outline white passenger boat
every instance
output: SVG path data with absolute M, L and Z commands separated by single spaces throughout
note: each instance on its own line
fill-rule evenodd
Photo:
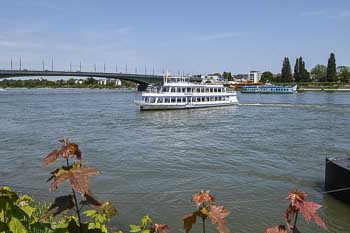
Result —
M 193 83 L 189 82 L 189 77 L 170 77 L 167 75 L 164 79 L 163 85 L 157 86 L 149 86 L 146 91 L 141 93 L 141 94 L 135 103 L 140 106 L 140 110 L 162 110 L 181 109 L 198 108 L 211 107 L 226 106 L 238 104 L 237 95 L 235 91 L 229 91 L 223 85 L 213 84 Z

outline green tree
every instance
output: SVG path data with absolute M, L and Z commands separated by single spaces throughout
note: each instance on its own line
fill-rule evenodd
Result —
M 346 66 L 338 66 L 337 69 L 337 75 L 338 79 L 342 82 L 349 82 L 350 80 L 350 68 Z
M 93 85 L 98 83 L 99 82 L 95 79 L 91 77 L 90 77 L 85 80 L 85 84 L 90 85 L 90 84 Z
M 230 81 L 232 81 L 233 80 L 231 72 L 223 72 L 223 76 L 225 80 Z
M 300 58 L 297 58 L 295 63 L 294 70 L 294 81 L 296 82 L 300 82 Z
M 273 73 L 269 71 L 264 71 L 262 75 L 260 81 L 261 82 L 265 83 L 271 81 L 269 82 L 273 81 L 274 77 L 273 78 Z
M 310 73 L 306 70 L 305 66 L 305 62 L 304 62 L 302 57 L 300 57 L 296 59 L 296 62 L 294 68 L 294 78 L 295 82 L 309 82 L 310 80 Z
M 75 81 L 77 81 L 73 78 L 71 78 L 67 80 L 67 84 L 71 86 L 75 85 Z
M 287 57 L 285 57 L 283 63 L 281 75 L 282 82 L 292 82 L 293 80 L 292 74 L 291 71 L 291 66 L 289 60 L 289 58 Z
M 324 65 L 317 64 L 311 71 L 312 79 L 313 81 L 320 82 L 326 81 L 327 69 L 328 68 Z
M 336 61 L 334 53 L 332 53 L 331 52 L 330 57 L 328 60 L 327 68 L 327 72 L 326 81 L 330 82 L 334 82 L 337 81 L 336 65 Z

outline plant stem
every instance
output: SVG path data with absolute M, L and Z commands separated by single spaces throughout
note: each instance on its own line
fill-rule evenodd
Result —
M 296 225 L 299 211 L 297 211 L 294 221 L 293 229 L 293 233 L 294 233 L 296 229 Z
M 205 226 L 205 218 L 202 218 L 202 223 L 203 233 L 207 232 L 206 231 Z
M 80 233 L 83 233 L 82 224 L 80 213 L 79 205 L 77 199 L 76 194 L 74 189 L 72 187 L 72 191 L 75 203 L 76 209 L 76 210 L 78 217 L 79 223 Z M 66 160 L 67 166 L 69 169 L 69 161 L 67 157 Z

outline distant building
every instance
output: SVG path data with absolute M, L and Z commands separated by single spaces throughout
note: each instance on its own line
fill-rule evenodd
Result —
M 254 83 L 258 83 L 260 81 L 262 74 L 262 72 L 258 71 L 250 71 L 248 74 L 248 81 L 250 81 Z
M 238 74 L 233 77 L 234 81 L 239 82 L 247 82 L 248 80 L 248 74 Z
M 213 74 L 208 74 L 205 78 L 210 81 L 216 82 L 218 81 L 222 81 L 223 79 L 221 74 L 220 73 L 217 73 Z
M 113 83 L 117 86 L 121 86 L 122 84 L 121 80 L 119 79 L 101 79 L 103 80 L 100 80 L 97 82 L 101 85 L 105 85 Z

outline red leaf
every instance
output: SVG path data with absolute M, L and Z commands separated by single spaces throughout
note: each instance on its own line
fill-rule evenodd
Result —
M 310 223 L 310 222 L 312 218 L 315 222 L 317 224 L 327 230 L 328 230 L 327 226 L 326 225 L 322 219 L 318 216 L 317 211 L 318 209 L 322 207 L 321 205 L 311 202 L 305 201 L 301 203 L 298 203 L 297 206 L 299 207 L 300 211 L 303 215 L 307 222 Z
M 56 174 L 54 174 L 55 177 L 53 182 L 50 187 L 50 191 L 52 191 L 58 188 L 65 180 L 69 180 L 73 189 L 81 193 L 82 194 L 88 193 L 89 189 L 89 177 L 91 176 L 95 176 L 99 175 L 99 173 L 96 168 L 87 167 L 83 167 L 80 163 L 76 163 L 68 170 L 59 169 Z
M 201 214 L 199 210 L 197 211 L 196 211 L 185 216 L 184 216 L 183 220 L 185 232 L 188 233 L 192 228 L 193 224 L 197 223 L 196 222 L 196 220 L 197 216 L 201 216 L 199 215 Z
M 293 206 L 297 204 L 295 203 L 302 202 L 303 202 L 308 195 L 304 192 L 299 191 L 299 190 L 296 189 L 294 190 L 288 194 L 288 198 L 291 202 L 291 203 Z
M 201 204 L 205 203 L 212 204 L 210 203 L 214 202 L 214 196 L 209 193 L 209 191 L 203 191 L 203 190 L 198 193 L 197 193 L 192 196 L 192 200 L 197 206 L 198 208 Z
M 295 214 L 299 211 L 301 212 L 305 219 L 309 224 L 312 218 L 315 222 L 315 223 L 327 230 L 328 230 L 326 225 L 321 218 L 317 215 L 317 210 L 322 207 L 321 205 L 311 202 L 305 201 L 305 200 L 308 196 L 309 195 L 305 193 L 297 190 L 294 190 L 288 194 L 288 199 L 290 200 L 290 204 L 286 211 L 286 213 L 285 218 L 289 229 L 293 229 L 293 226 L 290 226 L 290 223 Z
M 59 157 L 70 158 L 74 156 L 79 160 L 81 160 L 81 152 L 77 144 L 73 143 L 70 143 L 68 139 L 62 139 L 64 140 L 59 140 L 64 143 L 60 149 L 56 149 L 49 153 L 43 160 L 44 167 L 45 166 L 47 166 L 55 162 Z
M 265 233 L 287 233 L 286 227 L 283 225 L 278 225 L 280 226 L 275 226 L 271 228 L 267 228 L 264 232 Z
M 209 217 L 212 223 L 217 225 L 217 229 L 219 232 L 220 233 L 230 233 L 230 231 L 226 224 L 225 218 L 230 214 L 230 211 L 229 211 L 222 206 L 212 205 L 211 204 L 208 217 Z
M 170 233 L 170 229 L 169 229 L 168 225 L 164 224 L 154 224 L 155 226 L 155 231 L 158 233 Z

